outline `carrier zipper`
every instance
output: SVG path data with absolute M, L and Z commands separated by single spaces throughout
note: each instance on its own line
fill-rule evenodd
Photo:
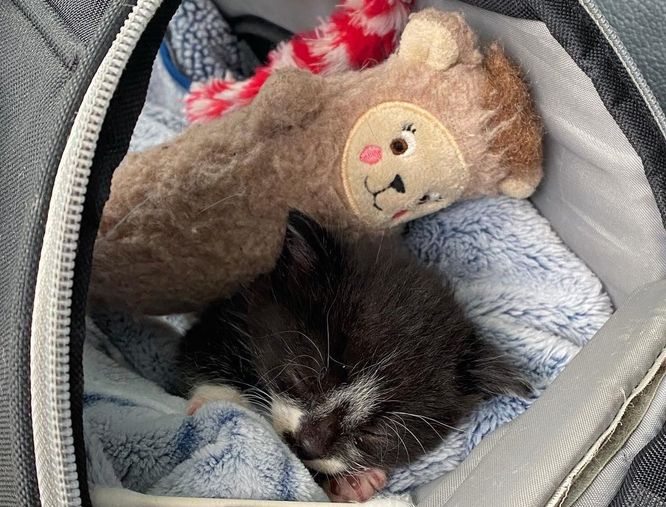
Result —
M 48 215 L 38 271 L 32 320 L 30 369 L 32 422 L 36 469 L 41 502 L 43 506 L 81 506 L 81 492 L 76 465 L 70 402 L 70 344 L 72 292 L 78 240 L 85 197 L 96 146 L 108 106 L 129 58 L 147 25 L 163 0 L 138 0 L 120 30 L 90 84 L 77 114 L 56 175 Z

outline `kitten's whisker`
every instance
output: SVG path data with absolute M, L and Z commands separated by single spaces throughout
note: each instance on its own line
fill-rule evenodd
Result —
M 385 234 L 386 229 L 383 229 L 378 247 L 376 256 L 375 261 L 375 266 L 377 265 L 382 247 L 383 242 Z
M 287 331 L 283 331 L 272 333 L 273 334 L 278 335 L 291 333 L 295 333 L 307 339 L 313 346 L 318 353 L 321 358 L 322 364 L 324 360 L 324 359 L 323 355 L 320 349 L 316 344 L 308 335 L 303 332 L 296 330 L 285 330 Z
M 239 333 L 239 334 L 248 338 L 251 338 L 251 335 L 246 331 L 242 329 L 237 325 L 233 323 L 229 320 L 224 319 L 220 319 L 221 321 Z
M 428 420 L 434 422 L 432 423 L 438 424 L 448 429 L 460 432 L 464 432 L 466 430 L 443 423 L 442 422 L 432 418 L 416 414 L 403 412 L 389 412 L 392 414 L 403 416 L 409 416 L 419 418 L 424 420 L 424 421 Z
M 411 460 L 408 449 L 404 440 L 400 435 L 397 430 L 397 426 L 396 421 L 389 417 L 384 420 L 386 420 L 394 425 L 391 428 L 402 444 L 405 450 L 407 457 L 408 464 L 409 463 L 411 463 Z
M 311 371 L 315 374 L 314 377 L 318 377 L 321 371 L 322 370 L 316 370 L 318 369 L 306 365 L 290 362 L 289 364 L 293 366 L 297 366 L 300 368 L 306 369 Z
M 288 363 L 283 365 L 278 365 L 268 370 L 264 376 L 263 374 L 260 378 L 266 383 L 269 384 L 273 384 L 273 382 L 291 365 Z M 266 379 L 266 375 L 270 374 L 273 371 L 281 367 L 282 367 L 280 371 L 275 375 L 272 377 L 270 381 Z
M 409 432 L 419 445 L 422 449 L 424 455 L 428 452 L 425 449 L 425 448 L 420 440 L 409 428 L 406 424 L 403 418 L 399 416 L 397 417 L 400 417 L 401 421 L 397 421 L 395 422 L 399 424 L 408 432 Z
M 328 370 L 330 367 L 330 330 L 329 321 L 330 313 L 338 297 L 338 293 L 336 293 L 334 298 L 329 307 L 326 314 L 326 324 L 327 346 L 327 356 L 326 369 Z

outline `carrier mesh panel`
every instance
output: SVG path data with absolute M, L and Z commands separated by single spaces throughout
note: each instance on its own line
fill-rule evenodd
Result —
M 39 505 L 34 463 L 30 407 L 30 336 L 35 280 L 53 180 L 76 111 L 89 82 L 131 7 L 131 0 L 71 2 L 73 6 L 67 13 L 60 13 L 45 1 L 25 0 L 4 0 L 0 20 L 0 121 L 0 372 L 0 505 Z M 93 4 L 103 6 L 105 13 L 90 32 L 95 44 L 84 44 L 73 27 L 89 24 L 90 20 L 80 15 L 74 5 L 86 4 L 86 13 Z
M 664 426 L 659 434 L 634 458 L 627 475 L 618 493 L 611 504 L 611 507 L 666 507 L 666 469 L 664 465 L 666 457 L 666 426 Z

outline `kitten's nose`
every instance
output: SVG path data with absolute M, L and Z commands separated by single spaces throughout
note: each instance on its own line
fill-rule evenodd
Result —
M 390 183 L 389 187 L 394 189 L 395 190 L 399 193 L 405 193 L 406 191 L 404 183 L 400 175 L 396 175 L 392 182 Z
M 321 419 L 305 421 L 294 439 L 293 450 L 300 459 L 307 460 L 319 459 L 327 455 L 338 431 L 338 421 L 336 415 L 332 414 Z

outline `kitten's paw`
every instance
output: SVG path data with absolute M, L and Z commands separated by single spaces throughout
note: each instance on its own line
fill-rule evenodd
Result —
M 193 398 L 189 400 L 186 410 L 187 415 L 194 415 L 203 405 L 203 404 L 207 401 L 201 398 Z
M 333 502 L 363 502 L 367 501 L 386 486 L 387 478 L 386 473 L 381 470 L 372 468 L 355 474 L 334 478 L 327 481 L 324 486 L 325 491 L 329 497 Z
M 227 401 L 242 406 L 246 408 L 250 408 L 249 404 L 238 389 L 233 387 L 224 385 L 205 384 L 197 387 L 192 391 L 186 410 L 188 415 L 193 415 L 206 403 L 213 401 Z

